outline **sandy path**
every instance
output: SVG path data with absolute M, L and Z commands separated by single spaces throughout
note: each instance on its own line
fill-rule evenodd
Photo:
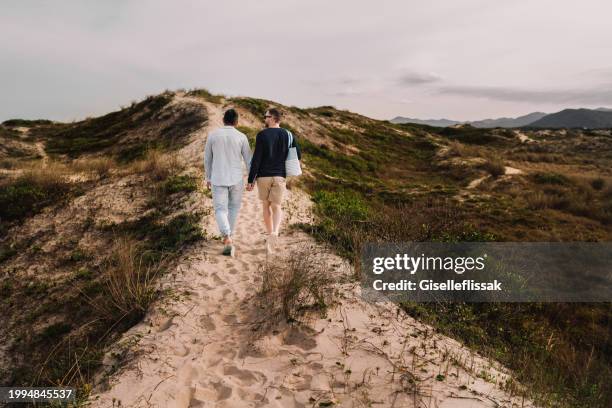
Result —
M 174 97 L 174 103 L 188 102 L 202 105 L 206 109 L 208 118 L 207 121 L 207 126 L 191 134 L 191 142 L 179 151 L 179 155 L 188 163 L 199 168 L 203 168 L 203 155 L 207 133 L 214 129 L 223 126 L 223 114 L 221 109 L 217 106 L 200 98 L 190 96 L 178 95 Z
M 487 179 L 491 177 L 490 175 L 485 175 L 472 180 L 466 187 L 466 189 L 474 189 Z M 504 166 L 504 175 L 510 176 L 513 175 L 523 174 L 523 170 L 508 166 Z
M 37 152 L 41 159 L 43 168 L 48 162 L 48 156 L 45 150 L 43 142 L 36 142 L 35 145 Z
M 331 406 L 354 407 L 471 407 L 532 406 L 500 390 L 508 377 L 501 368 L 469 351 L 453 340 L 433 333 L 432 329 L 403 314 L 392 303 L 369 304 L 360 297 L 360 287 L 350 283 L 338 284 L 341 295 L 340 304 L 328 312 L 328 317 L 314 320 L 309 327 L 284 324 L 269 332 L 255 330 L 252 324 L 256 311 L 252 299 L 260 282 L 257 271 L 264 262 L 282 262 L 282 257 L 266 258 L 262 240 L 263 227 L 260 221 L 260 205 L 255 192 L 245 192 L 236 235 L 237 257 L 231 258 L 220 256 L 221 244 L 217 241 L 205 242 L 193 249 L 173 274 L 166 276 L 163 284 L 182 296 L 158 303 L 144 320 L 125 334 L 122 344 L 132 344 L 130 361 L 98 386 L 90 399 L 92 407 L 133 406 L 142 407 L 307 407 Z M 346 263 L 319 246 L 306 234 L 286 229 L 281 233 L 281 253 L 289 254 L 294 250 L 309 248 L 324 259 L 331 273 L 339 277 L 350 272 Z M 309 220 L 308 198 L 295 189 L 290 192 L 288 223 Z M 209 127 L 218 125 L 219 108 L 207 103 L 208 110 L 217 109 L 209 117 Z M 209 231 L 216 231 L 213 217 L 204 220 Z M 109 352 L 107 365 L 114 364 Z

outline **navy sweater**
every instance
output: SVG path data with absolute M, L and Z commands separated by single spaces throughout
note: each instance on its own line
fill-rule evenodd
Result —
M 266 128 L 259 132 L 256 137 L 255 147 L 251 163 L 248 179 L 248 183 L 253 183 L 256 177 L 270 177 L 277 176 L 286 177 L 285 167 L 285 163 L 288 152 L 288 135 L 287 130 L 280 128 Z M 301 158 L 301 152 L 294 134 L 292 147 L 296 147 L 298 158 Z

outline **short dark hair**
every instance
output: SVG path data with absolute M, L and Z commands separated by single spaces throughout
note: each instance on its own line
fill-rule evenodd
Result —
M 275 108 L 269 108 L 267 111 L 274 119 L 276 122 L 280 122 L 282 115 L 281 111 L 279 109 Z
M 224 125 L 236 125 L 238 121 L 238 117 L 239 117 L 238 113 L 235 109 L 231 108 L 224 112 L 223 121 Z

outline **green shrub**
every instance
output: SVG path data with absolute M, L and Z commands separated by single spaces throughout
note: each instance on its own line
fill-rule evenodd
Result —
M 257 129 L 245 126 L 238 126 L 235 128 L 246 135 L 250 145 L 251 149 L 254 149 L 256 136 L 258 132 L 258 130 Z
M 496 135 L 489 129 L 474 128 L 470 126 L 460 127 L 456 128 L 450 127 L 445 127 L 438 132 L 442 135 L 446 136 L 453 140 L 468 144 L 486 145 L 489 144 L 507 144 L 509 143 L 508 139 Z
M 357 193 L 350 191 L 318 191 L 313 195 L 313 200 L 317 205 L 317 209 L 325 216 L 337 219 L 348 220 L 355 222 L 367 220 L 370 211 L 367 204 Z
M 570 180 L 565 176 L 561 174 L 553 173 L 537 172 L 532 175 L 532 179 L 537 183 L 542 184 L 547 184 L 566 185 L 570 183 Z
M 153 249 L 164 252 L 173 252 L 178 250 L 185 245 L 204 238 L 203 232 L 199 224 L 200 214 L 181 214 L 171 220 L 167 223 L 154 228 L 151 238 Z
M 218 104 L 223 102 L 223 96 L 221 95 L 217 95 L 213 94 L 209 91 L 207 89 L 201 88 L 202 89 L 197 89 L 189 91 L 189 92 L 185 95 L 198 97 L 210 102 Z
M 605 185 L 605 180 L 602 178 L 596 178 L 591 181 L 591 185 L 593 189 L 598 190 L 602 190 Z
M 31 172 L 29 172 L 10 182 L 0 185 L 0 220 L 5 221 L 10 221 L 19 220 L 37 213 L 47 206 L 57 201 L 65 196 L 70 190 L 70 185 L 64 181 L 61 174 L 54 173 L 51 169 L 48 173 L 43 169 Z
M 261 118 L 263 121 L 263 117 L 268 108 L 272 106 L 272 102 L 261 99 L 242 97 L 232 98 L 231 101 L 240 106 L 246 109 L 258 118 Z
M 184 213 L 177 216 L 166 223 L 160 222 L 161 214 L 158 212 L 154 212 L 134 221 L 126 222 L 113 226 L 109 227 L 109 229 L 119 233 L 126 233 L 132 235 L 140 241 L 146 241 L 147 243 L 142 250 L 153 251 L 157 253 L 168 252 L 172 253 L 178 251 L 184 245 L 204 238 L 204 234 L 199 224 L 199 221 L 201 217 L 201 213 Z
M 307 112 L 326 117 L 330 118 L 335 116 L 335 114 L 337 111 L 335 107 L 331 106 L 319 106 L 321 107 L 311 108 L 306 110 Z
M 194 176 L 188 175 L 174 175 L 176 176 L 171 176 L 163 182 L 162 190 L 167 194 L 172 194 L 180 192 L 189 192 L 197 190 L 197 180 Z
M 43 330 L 39 335 L 41 340 L 46 341 L 57 338 L 65 334 L 70 332 L 71 328 L 70 324 L 63 322 L 59 322 L 50 325 Z
M 17 127 L 29 127 L 52 124 L 53 122 L 49 120 L 35 120 L 15 119 L 11 119 L 3 122 L 2 121 L 2 125 L 6 126 Z

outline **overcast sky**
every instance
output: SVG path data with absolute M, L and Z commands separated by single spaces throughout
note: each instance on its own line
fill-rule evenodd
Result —
M 382 119 L 402 116 L 467 120 L 520 115 L 535 111 L 553 112 L 568 107 L 612 107 L 612 2 L 608 0 L 320 0 L 119 1 L 57 0 L 53 1 L 3 0 L 0 6 L 0 121 L 15 117 L 71 120 L 102 114 L 167 89 L 204 87 L 216 93 L 259 97 L 302 107 L 332 105 Z

